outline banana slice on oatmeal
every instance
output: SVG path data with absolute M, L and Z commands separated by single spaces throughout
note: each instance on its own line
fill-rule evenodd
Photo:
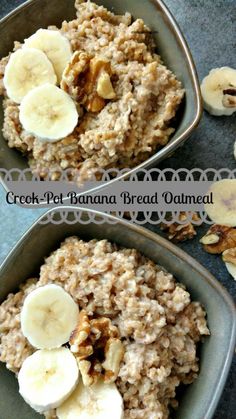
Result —
M 11 55 L 8 63 L 6 66 L 3 82 L 10 99 L 17 103 L 20 103 L 29 91 L 38 86 L 48 83 L 55 85 L 57 80 L 57 78 L 51 63 L 43 52 L 39 50 L 31 48 L 32 49 L 20 49 Z
M 57 408 L 60 405 L 68 398 L 75 388 L 77 384 L 79 376 L 79 372 L 76 360 L 70 350 L 62 347 L 62 348 L 51 350 L 38 350 L 24 361 L 18 376 L 19 386 L 19 392 L 27 403 L 36 411 L 42 413 L 51 409 Z
M 57 141 L 71 134 L 76 126 L 78 121 L 78 112 L 75 103 L 69 95 L 56 86 L 47 83 L 32 90 L 25 96 L 20 106 L 20 113 L 19 115 L 20 121 L 25 130 L 30 133 L 43 140 L 52 142 Z
M 79 310 L 78 306 L 67 292 L 64 291 L 62 287 L 52 284 L 35 289 L 25 299 L 21 313 L 21 328 L 24 335 L 35 348 L 40 349 L 50 349 L 59 347 L 69 341 L 70 336 L 78 321 L 79 314 Z
M 123 419 L 123 400 L 115 384 L 104 384 L 102 381 L 89 387 L 85 387 L 81 380 L 80 383 L 72 394 L 57 410 L 57 417 L 60 419 L 71 419 L 80 417 L 84 419 L 111 419 Z
M 60 83 L 62 76 L 63 71 L 70 60 L 72 55 L 72 51 L 69 40 L 64 36 L 57 30 L 40 29 L 27 39 L 25 41 L 23 48 L 35 48 L 44 52 L 48 58 L 51 62 L 55 70 L 57 77 L 58 84 Z

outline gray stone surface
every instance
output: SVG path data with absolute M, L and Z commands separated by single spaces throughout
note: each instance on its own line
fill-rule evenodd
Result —
M 177 20 L 190 46 L 197 68 L 200 79 L 206 75 L 211 68 L 226 65 L 236 67 L 236 30 L 235 26 L 236 14 L 236 0 L 166 0 L 167 5 Z M 161 168 L 168 167 L 177 168 L 184 167 L 188 168 L 199 167 L 203 169 L 211 167 L 218 169 L 225 167 L 232 169 L 236 167 L 233 155 L 233 144 L 235 139 L 236 123 L 236 116 L 216 118 L 204 113 L 202 120 L 198 128 L 182 149 L 173 156 L 161 164 Z M 5 202 L 5 193 L 0 187 L 0 229 L 1 233 L 0 256 L 1 262 L 12 247 L 43 210 L 30 210 L 8 206 Z M 199 228 L 198 235 L 194 240 L 185 243 L 180 246 L 205 266 L 228 290 L 232 296 L 236 297 L 236 284 L 227 272 L 222 263 L 220 257 L 206 254 L 202 249 L 199 243 L 199 238 L 208 227 L 204 226 Z M 236 362 L 234 361 L 220 402 L 213 419 L 233 419 L 236 414 L 236 404 L 235 391 L 236 381 L 235 377 L 236 369 Z M 0 0 L 0 18 L 22 2 L 21 0 Z M 160 232 L 157 227 L 147 225 L 152 231 Z

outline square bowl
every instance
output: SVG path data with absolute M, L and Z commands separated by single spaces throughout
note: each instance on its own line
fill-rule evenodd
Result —
M 185 284 L 193 299 L 202 303 L 206 310 L 208 323 L 211 334 L 200 347 L 200 374 L 193 384 L 184 388 L 180 401 L 180 405 L 175 417 L 179 419 L 208 419 L 212 418 L 224 386 L 233 356 L 235 343 L 236 325 L 235 309 L 232 300 L 226 291 L 214 277 L 194 259 L 168 241 L 145 229 L 120 219 L 93 211 L 81 211 L 80 221 L 75 219 L 74 215 L 75 211 L 71 206 L 50 210 L 38 219 L 13 249 L 0 268 L 0 301 L 4 300 L 9 292 L 15 291 L 20 284 L 28 278 L 38 274 L 40 266 L 51 251 L 56 249 L 62 240 L 71 235 L 77 235 L 84 240 L 95 239 L 106 239 L 128 248 L 135 248 L 174 275 L 177 280 Z M 30 409 L 19 395 L 17 381 L 12 373 L 6 369 L 5 364 L 0 365 L 0 417 L 6 419 L 38 419 L 42 417 Z M 69 213 L 69 223 L 63 220 L 62 211 Z M 92 217 L 96 217 L 96 223 L 91 222 Z M 48 219 L 55 221 L 48 223 Z
M 151 29 L 156 42 L 158 52 L 162 57 L 167 67 L 171 69 L 182 82 L 186 92 L 184 102 L 179 113 L 178 121 L 175 132 L 169 143 L 145 161 L 129 171 L 126 176 L 131 174 L 138 170 L 155 166 L 162 160 L 172 154 L 174 150 L 184 143 L 198 124 L 202 111 L 201 97 L 198 80 L 194 64 L 188 47 L 178 26 L 173 17 L 162 1 L 158 0 L 128 0 L 124 3 L 119 0 L 94 0 L 99 4 L 101 4 L 118 14 L 122 14 L 127 11 L 131 13 L 134 18 L 143 18 L 144 21 Z M 12 49 L 14 40 L 22 41 L 36 31 L 39 27 L 46 27 L 51 24 L 59 25 L 64 20 L 70 20 L 75 17 L 74 0 L 29 0 L 0 21 L 0 37 L 1 41 L 0 50 L 0 57 L 6 56 Z M 6 170 L 15 169 L 25 169 L 28 167 L 27 160 L 17 150 L 9 148 L 1 133 L 0 134 L 0 167 Z M 1 127 L 3 123 L 3 113 L 1 105 L 0 123 Z M 4 180 L 2 185 L 6 188 Z M 121 178 L 126 175 L 118 177 Z

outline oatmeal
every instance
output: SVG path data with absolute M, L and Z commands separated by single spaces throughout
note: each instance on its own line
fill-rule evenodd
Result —
M 189 294 L 183 285 L 175 280 L 172 275 L 134 249 L 119 248 L 105 240 L 85 242 L 76 237 L 70 237 L 46 259 L 40 270 L 39 278 L 28 280 L 16 294 L 10 294 L 0 307 L 0 360 L 6 363 L 8 369 L 18 374 L 24 360 L 35 352 L 21 331 L 20 314 L 26 296 L 35 289 L 50 284 L 58 285 L 73 297 L 80 309 L 80 322 L 71 337 L 71 347 L 82 363 L 83 378 L 88 386 L 95 376 L 89 369 L 93 360 L 97 373 L 101 373 L 101 365 L 97 364 L 96 342 L 100 342 L 102 349 L 108 355 L 102 365 L 105 370 L 114 368 L 115 383 L 124 401 L 124 419 L 133 419 L 168 418 L 170 413 L 169 408 L 177 406 L 176 389 L 181 383 L 188 384 L 192 383 L 199 373 L 199 363 L 196 351 L 202 336 L 210 334 L 205 319 L 206 314 L 199 302 L 192 302 Z M 116 350 L 118 358 L 113 366 L 108 356 L 112 344 Z M 47 412 L 46 417 L 56 418 L 56 411 Z
M 27 156 L 32 172 L 44 178 L 49 170 L 52 179 L 58 179 L 60 169 L 70 169 L 72 178 L 79 174 L 80 179 L 88 179 L 100 168 L 104 169 L 114 167 L 122 169 L 135 166 L 145 160 L 159 148 L 165 145 L 174 131 L 173 121 L 184 94 L 181 84 L 165 65 L 155 51 L 155 45 L 150 31 L 141 18 L 133 21 L 129 12 L 122 16 L 115 15 L 103 7 L 89 1 L 83 2 L 75 0 L 76 18 L 70 22 L 64 21 L 61 28 L 49 27 L 51 31 L 58 31 L 69 41 L 73 55 L 63 71 L 60 88 L 72 97 L 77 106 L 78 114 L 78 123 L 71 134 L 55 142 L 44 141 L 38 136 L 28 132 L 22 125 L 19 118 L 19 105 L 9 98 L 3 83 L 4 72 L 11 54 L 0 61 L 0 92 L 4 97 L 3 104 L 4 116 L 3 134 L 10 148 L 16 148 Z M 15 49 L 19 50 L 23 46 L 16 42 Z

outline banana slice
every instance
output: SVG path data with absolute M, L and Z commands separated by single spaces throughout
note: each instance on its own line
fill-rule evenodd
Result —
M 235 95 L 236 89 L 236 70 L 232 68 L 228 67 L 223 67 L 217 68 L 211 70 L 208 76 L 204 78 L 201 84 L 201 90 L 204 104 L 204 108 L 211 114 L 216 116 L 227 115 L 232 115 L 236 110 L 236 99 Z
M 57 141 L 72 133 L 78 121 L 78 113 L 75 104 L 69 95 L 56 86 L 49 84 L 45 84 L 30 91 L 24 98 L 21 103 L 19 116 L 21 124 L 22 124 L 25 130 L 45 141 Z
M 48 350 L 41 350 L 37 351 L 26 359 L 23 363 L 18 376 L 19 388 L 19 392 L 26 402 L 35 410 L 40 413 L 52 409 L 56 408 L 68 398 L 75 388 L 78 382 L 79 372 L 76 360 L 70 350 L 66 348 L 58 348 L 60 349 Z
M 212 184 L 209 190 L 213 195 L 213 204 L 205 204 L 204 208 L 207 214 L 211 219 L 216 224 L 224 225 L 234 227 L 236 226 L 236 179 L 224 179 L 213 184 Z
M 77 418 L 90 419 L 111 419 L 123 419 L 123 400 L 115 384 L 104 384 L 102 381 L 89 387 L 84 386 L 81 380 L 78 386 L 69 398 L 58 408 L 56 412 L 59 419 L 73 419 Z
M 230 274 L 234 279 L 235 281 L 236 279 L 236 265 L 232 264 L 234 263 L 226 262 L 225 265 L 227 269 Z
M 69 341 L 70 335 L 77 325 L 79 313 L 78 305 L 74 301 L 71 296 L 60 287 L 51 283 L 50 285 L 40 287 L 30 293 L 25 299 L 21 313 L 21 328 L 24 335 L 35 348 L 40 349 L 48 349 L 57 348 Z
M 11 55 L 8 63 L 5 69 L 5 73 L 3 81 L 8 95 L 10 99 L 17 103 L 20 103 L 24 97 L 29 91 L 38 86 L 47 83 L 56 84 L 57 78 L 53 66 L 46 56 L 41 50 L 33 49 L 20 49 Z
M 60 33 L 59 31 L 55 30 L 39 29 L 37 32 L 27 39 L 25 40 L 24 47 L 27 48 L 35 48 L 43 51 L 51 62 L 54 68 L 57 75 L 58 84 L 60 83 L 62 76 L 63 71 L 70 60 L 72 56 L 72 51 L 69 40 Z
M 225 263 L 227 269 L 230 274 L 234 279 L 235 281 L 236 279 L 236 247 L 232 248 L 230 248 L 225 250 L 222 255 L 222 258 Z

